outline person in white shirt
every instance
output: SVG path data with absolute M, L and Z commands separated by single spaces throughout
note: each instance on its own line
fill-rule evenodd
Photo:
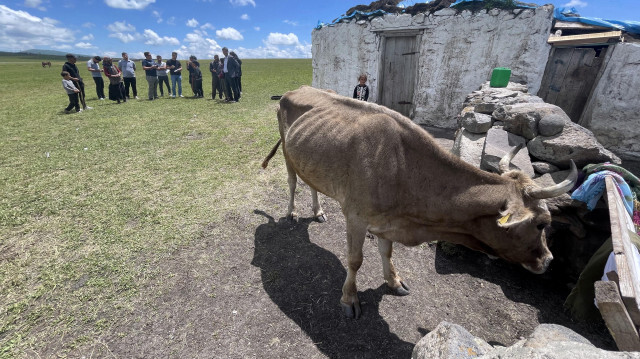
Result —
M 87 62 L 87 68 L 91 73 L 93 79 L 96 85 L 96 91 L 98 99 L 103 100 L 105 99 L 104 90 L 104 82 L 102 76 L 102 71 L 103 71 L 100 67 L 99 62 L 102 60 L 100 56 L 95 56 Z
M 161 55 L 157 55 L 155 63 L 157 66 L 157 74 L 160 92 L 160 97 L 164 96 L 163 83 L 166 84 L 168 96 L 171 94 L 171 89 L 169 83 L 167 64 L 162 61 Z

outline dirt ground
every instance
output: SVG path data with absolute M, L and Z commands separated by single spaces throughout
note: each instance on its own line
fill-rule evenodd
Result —
M 395 296 L 386 291 L 376 239 L 367 239 L 364 249 L 364 263 L 358 274 L 358 287 L 363 313 L 359 320 L 345 319 L 338 304 L 345 275 L 345 221 L 335 200 L 321 196 L 321 202 L 330 219 L 325 224 L 312 221 L 310 191 L 305 185 L 300 185 L 297 202 L 301 218 L 297 224 L 283 218 L 287 205 L 286 177 L 265 179 L 264 197 L 256 202 L 249 201 L 244 209 L 228 213 L 222 222 L 205 225 L 197 245 L 180 249 L 158 262 L 159 276 L 141 290 L 138 302 L 126 309 L 100 344 L 83 353 L 87 357 L 156 358 L 410 358 L 414 344 L 443 321 L 456 323 L 492 344 L 507 346 L 530 334 L 539 323 L 555 323 L 571 328 L 602 349 L 615 350 L 614 343 L 603 325 L 589 326 L 573 322 L 561 307 L 569 290 L 554 280 L 553 264 L 546 274 L 539 276 L 531 274 L 520 267 L 459 247 L 445 248 L 431 244 L 414 247 L 395 246 L 393 261 L 411 290 L 411 295 L 404 297 Z M 268 168 L 261 176 L 270 176 Z M 282 159 L 280 153 L 274 161 Z

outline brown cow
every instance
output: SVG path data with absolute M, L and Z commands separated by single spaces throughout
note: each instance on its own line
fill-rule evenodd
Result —
M 402 115 L 385 107 L 348 98 L 309 87 L 302 87 L 283 96 L 277 113 L 281 138 L 262 164 L 265 168 L 281 142 L 287 167 L 290 196 L 288 216 L 295 217 L 294 195 L 297 175 L 312 188 L 314 216 L 323 221 L 325 217 L 317 199 L 317 190 L 337 200 L 346 218 L 347 230 L 348 268 L 341 303 L 347 316 L 358 318 L 361 312 L 356 287 L 356 274 L 362 263 L 362 245 L 367 231 L 377 235 L 385 279 L 389 287 L 398 295 L 410 294 L 391 262 L 392 241 L 412 246 L 429 241 L 448 241 L 520 264 L 533 273 L 544 273 L 553 257 L 546 245 L 545 230 L 552 220 L 544 199 L 559 195 L 572 188 L 577 178 L 577 171 L 572 161 L 572 171 L 566 180 L 555 186 L 540 189 L 526 174 L 518 170 L 507 171 L 509 162 L 519 148 L 506 155 L 501 164 L 502 175 L 485 172 L 474 167 L 439 147 L 431 135 Z
M 42 61 L 42 67 L 45 68 L 43 67 L 48 66 L 50 69 L 51 65 L 51 62 L 49 61 Z

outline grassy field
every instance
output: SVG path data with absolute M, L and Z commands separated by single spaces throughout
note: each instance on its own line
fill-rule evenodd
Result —
M 275 102 L 269 98 L 311 82 L 311 60 L 244 60 L 243 65 L 243 96 L 239 103 L 227 104 L 211 99 L 210 77 L 205 73 L 205 99 L 172 99 L 165 97 L 155 101 L 146 101 L 147 86 L 143 71 L 137 70 L 139 99 L 122 104 L 97 99 L 94 84 L 83 61 L 77 63 L 85 80 L 87 104 L 95 108 L 78 114 L 63 115 L 68 99 L 61 85 L 61 62 L 53 62 L 51 68 L 42 68 L 38 62 L 22 62 L 15 58 L 0 59 L 3 86 L 0 90 L 0 167 L 0 342 L 0 358 L 29 357 L 46 343 L 56 341 L 59 348 L 73 349 L 100 336 L 119 310 L 127 307 L 140 286 L 155 276 L 154 260 L 177 248 L 197 241 L 202 227 L 242 201 L 254 185 L 251 180 L 259 170 L 261 161 L 278 138 Z M 183 95 L 192 94 L 183 78 Z M 81 336 L 65 334 L 72 331 L 85 333 Z

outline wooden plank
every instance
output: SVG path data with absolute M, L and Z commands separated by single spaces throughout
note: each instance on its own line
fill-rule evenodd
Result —
M 555 104 L 564 110 L 573 122 L 578 122 L 586 103 L 587 99 L 596 76 L 599 70 L 598 66 L 601 62 L 595 60 L 596 51 L 591 48 L 576 48 L 573 52 L 567 68 L 562 87 Z
M 631 219 L 625 208 L 612 177 L 608 175 L 605 180 L 611 227 L 613 248 L 619 279 L 620 294 L 629 314 L 636 325 L 640 324 L 640 308 L 638 304 L 640 303 L 640 267 L 634 259 L 635 246 L 631 243 L 628 230 L 635 230 Z
M 548 39 L 548 43 L 555 46 L 560 45 L 576 44 L 575 45 L 583 44 L 606 43 L 611 39 L 620 40 L 622 35 L 622 31 L 611 31 L 607 32 L 578 35 L 558 36 L 549 35 L 551 36 Z
M 598 281 L 594 283 L 595 289 L 595 296 L 598 307 L 606 324 L 620 351 L 640 351 L 640 339 L 637 329 L 626 310 L 619 293 L 617 285 L 613 282 Z
M 586 24 L 578 22 L 556 21 L 553 27 L 554 30 L 560 29 L 563 30 L 567 29 L 568 30 L 595 30 L 603 32 L 610 28 L 605 27 Z
M 554 57 L 551 68 L 547 70 L 545 76 L 549 76 L 546 96 L 542 97 L 544 101 L 551 104 L 555 104 L 562 87 L 568 66 L 574 49 L 572 47 L 567 49 L 557 49 L 554 52 Z

